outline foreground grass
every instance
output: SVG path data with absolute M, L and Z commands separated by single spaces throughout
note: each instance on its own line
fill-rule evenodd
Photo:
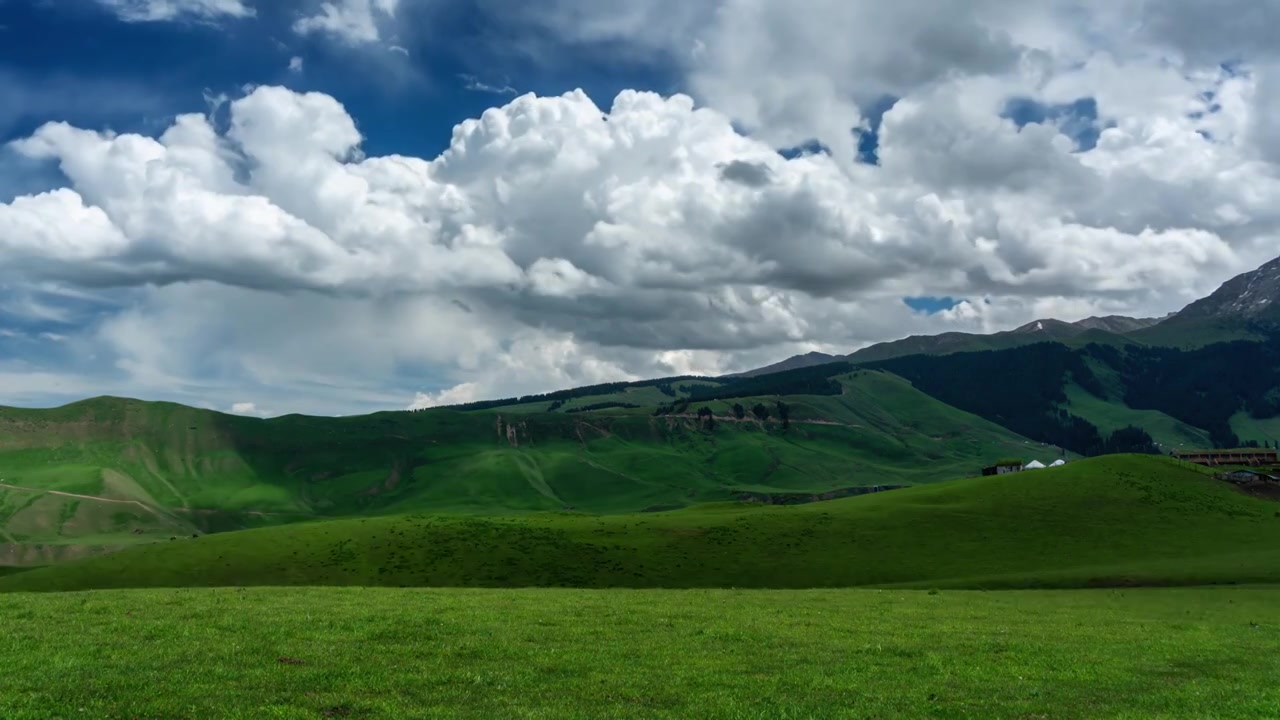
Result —
M 910 718 L 933 717 L 1020 718 L 1275 717 L 1280 714 L 1279 590 L 1266 588 L 994 592 L 824 591 L 427 590 L 316 588 L 117 591 L 72 594 L 0 596 L 0 612 L 9 627 L 0 637 L 0 716 L 7 720 L 271 718 Z

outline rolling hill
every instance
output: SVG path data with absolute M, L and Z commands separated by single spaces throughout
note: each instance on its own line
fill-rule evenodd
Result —
M 753 396 L 761 390 L 809 387 L 810 380 L 781 375 L 768 382 L 743 379 L 739 385 L 695 380 L 671 397 L 648 386 L 598 389 L 609 394 L 570 396 L 556 412 L 545 411 L 546 399 L 470 410 L 444 409 L 337 418 L 289 416 L 267 420 L 227 415 L 172 404 L 101 398 L 48 410 L 0 409 L 0 564 L 41 564 L 151 541 L 324 518 L 415 512 L 478 514 L 521 513 L 571 509 L 591 513 L 636 512 L 735 499 L 749 494 L 808 495 L 883 485 L 911 485 L 968 476 L 999 457 L 1028 454 L 1034 444 L 990 422 L 940 403 L 892 374 L 843 368 L 845 374 L 820 378 L 825 395 L 786 394 L 787 422 L 777 415 L 780 396 Z M 646 392 L 688 407 L 611 408 L 573 413 L 574 406 Z M 733 405 L 768 405 L 774 417 L 735 417 Z
M 297 585 L 665 587 L 795 588 L 899 585 L 933 587 L 1060 587 L 1280 582 L 1280 505 L 1243 494 L 1197 468 L 1150 456 L 1113 456 L 1074 462 L 1056 469 L 971 479 L 798 506 L 710 504 L 667 513 L 595 516 L 577 513 L 546 513 L 507 517 L 403 515 L 303 523 L 164 542 L 0 578 L 0 591 L 37 591 L 135 587 Z

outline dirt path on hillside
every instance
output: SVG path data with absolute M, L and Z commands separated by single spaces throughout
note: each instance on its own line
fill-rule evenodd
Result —
M 842 423 L 830 420 L 812 419 L 790 419 L 791 424 L 799 424 L 822 425 L 855 428 L 862 428 L 863 425 Z M 761 422 L 752 416 L 748 416 L 740 419 L 733 416 L 712 415 L 717 422 L 754 423 L 759 424 Z M 663 416 L 687 419 L 701 419 L 695 414 L 687 413 L 671 414 Z M 773 416 L 763 422 L 770 424 L 776 424 L 782 422 Z
M 0 489 L 56 495 L 76 499 L 108 503 L 134 505 L 160 517 L 175 520 L 179 519 L 167 512 L 189 512 L 205 514 L 223 512 L 232 512 L 243 515 L 264 516 L 289 516 L 306 515 L 306 513 L 273 513 L 257 511 L 223 511 L 214 509 L 164 508 L 160 506 L 152 506 L 136 500 L 117 499 L 38 488 L 23 487 L 0 482 Z
M 115 499 L 46 489 L 22 487 L 0 482 L 0 489 L 56 495 L 71 498 L 101 502 L 134 505 L 154 513 L 158 512 L 155 508 L 136 500 Z
M 300 512 L 269 512 L 263 511 L 241 510 L 232 511 L 232 510 L 209 509 L 193 508 L 170 508 L 175 512 L 180 512 L 202 514 L 215 514 L 220 513 L 244 515 L 249 515 L 259 517 L 315 517 L 314 513 Z

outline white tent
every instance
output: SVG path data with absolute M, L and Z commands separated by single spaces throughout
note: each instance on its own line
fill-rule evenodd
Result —
M 1065 465 L 1066 461 L 1062 459 L 1058 459 L 1051 463 L 1049 467 L 1057 467 Z
M 1024 466 L 1025 469 L 1042 469 L 1046 467 L 1045 465 L 1037 460 L 1033 460 Z

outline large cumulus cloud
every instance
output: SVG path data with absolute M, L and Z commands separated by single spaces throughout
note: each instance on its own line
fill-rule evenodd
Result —
M 1224 65 L 1211 59 L 1226 48 L 1184 31 L 1200 6 L 1189 0 L 1182 12 L 1131 1 L 1098 6 L 1092 34 L 1071 4 L 1045 1 L 1010 9 L 1005 2 L 956 4 L 811 2 L 806 13 L 763 0 L 724 0 L 708 12 L 676 12 L 661 0 L 634 3 L 624 15 L 598 16 L 610 4 L 557 0 L 538 22 L 570 42 L 631 41 L 630 52 L 675 57 L 694 97 L 626 91 L 613 98 L 525 95 L 459 124 L 439 157 L 366 156 L 358 123 L 336 97 L 275 87 L 254 88 L 213 115 L 182 115 L 153 137 L 50 122 L 8 148 L 26 161 L 57 165 L 64 187 L 0 204 L 0 291 L 35 297 L 54 288 L 100 293 L 112 304 L 60 343 L 108 368 L 113 382 L 137 392 L 206 399 L 222 407 L 322 410 L 432 404 L 658 374 L 735 371 L 804 350 L 842 351 L 909 333 L 1001 329 L 1043 316 L 1166 313 L 1280 251 L 1276 63 L 1260 45 L 1253 61 Z M 887 96 L 894 100 L 877 125 L 879 166 L 856 162 L 856 128 L 871 129 L 868 110 Z M 1097 117 L 1016 117 L 1010 101 L 1063 108 L 1088 97 Z M 912 313 L 903 296 L 949 295 L 965 302 L 934 316 Z M 776 149 L 817 139 L 831 152 L 782 157 Z M 397 3 L 333 3 L 331 19 L 347 6 L 392 15 Z M 678 22 L 661 32 L 645 19 L 668 13 Z M 22 369 L 0 364 L 0 387 Z

